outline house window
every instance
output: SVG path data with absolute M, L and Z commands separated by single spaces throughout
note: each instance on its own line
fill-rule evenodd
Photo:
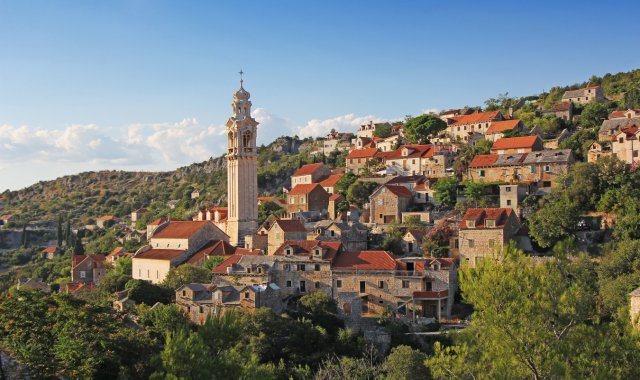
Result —
M 479 176 L 481 177 L 485 177 L 485 170 L 479 170 L 478 173 Z
M 330 236 L 333 237 L 335 236 L 335 231 L 331 230 L 330 232 Z
M 454 241 L 454 247 L 455 249 L 459 249 L 459 241 L 460 240 L 456 239 Z
M 244 294 L 244 298 L 247 299 L 251 298 L 250 297 L 250 293 L 249 292 L 245 292 Z
M 292 197 L 291 196 L 289 204 L 290 203 L 291 204 L 295 204 L 295 199 L 296 198 Z
M 251 268 L 246 268 L 246 273 L 251 273 Z
M 299 288 L 301 292 L 306 292 L 306 282 L 304 281 L 300 281 L 299 284 Z
M 302 196 L 300 198 L 300 203 L 303 204 L 305 203 L 305 198 L 306 197 Z
M 402 280 L 402 288 L 406 288 L 405 289 L 409 288 L 410 284 L 411 283 L 407 280 Z
M 475 241 L 472 239 L 468 239 L 468 244 L 469 248 L 474 248 L 475 246 Z
M 159 279 L 159 272 L 157 269 L 156 274 L 156 279 Z
M 286 282 L 286 286 L 287 288 L 291 288 L 292 286 L 292 282 L 291 280 L 287 280 Z
M 150 270 L 147 270 L 147 278 L 150 278 Z
M 543 187 L 548 188 L 546 187 L 551 187 L 551 182 L 549 181 L 543 181 Z
M 361 293 L 365 293 L 366 291 L 366 282 L 364 281 L 360 281 L 359 286 L 359 292 Z
M 305 271 L 305 264 L 299 264 L 298 267 L 298 271 Z
M 338 288 L 342 288 L 342 280 L 336 280 L 336 287 Z
M 549 165 L 545 165 L 544 167 L 544 171 L 546 172 L 550 172 L 551 170 L 550 166 Z
M 466 223 L 467 228 L 475 228 L 475 221 L 473 220 L 467 220 Z
M 507 192 L 511 192 L 511 188 L 512 187 L 508 186 L 506 187 L 505 188 L 506 193 Z
M 321 268 L 320 264 L 315 264 L 314 270 L 316 271 L 320 271 L 321 269 Z
M 495 220 L 487 219 L 485 223 L 487 225 L 485 226 L 491 228 L 495 227 Z
M 186 290 L 183 290 L 182 292 L 182 296 L 185 297 L 186 297 Z
M 511 200 L 506 200 L 506 204 L 509 206 L 511 206 Z
M 80 271 L 80 278 L 84 278 L 82 279 L 86 278 L 86 272 L 84 271 Z
M 530 173 L 536 173 L 536 168 L 534 166 L 530 166 Z
M 384 281 L 378 281 L 378 288 L 383 289 L 384 289 Z
M 320 282 L 315 282 L 314 287 L 317 289 L 319 289 L 321 286 Z

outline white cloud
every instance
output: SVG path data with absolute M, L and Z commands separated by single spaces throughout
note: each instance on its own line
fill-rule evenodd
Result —
M 440 110 L 436 108 L 427 108 L 425 109 L 421 110 L 422 114 L 427 114 L 429 113 L 436 114 L 436 115 L 440 113 Z
M 301 137 L 315 137 L 324 136 L 333 129 L 345 132 L 353 132 L 361 125 L 368 123 L 369 121 L 378 122 L 383 122 L 388 120 L 373 115 L 361 116 L 356 116 L 353 114 L 348 114 L 329 119 L 312 119 L 304 126 L 296 128 L 296 133 Z

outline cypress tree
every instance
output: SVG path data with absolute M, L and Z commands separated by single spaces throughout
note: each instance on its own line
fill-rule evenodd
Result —
M 28 236 L 27 225 L 25 224 L 24 228 L 23 226 L 22 237 L 22 246 L 23 248 L 27 248 L 29 243 Z
M 57 246 L 60 247 L 62 246 L 63 240 L 64 239 L 62 221 L 62 215 L 58 215 L 57 228 Z

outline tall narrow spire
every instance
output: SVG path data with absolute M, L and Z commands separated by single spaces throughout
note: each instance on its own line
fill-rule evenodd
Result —
M 240 86 L 242 89 L 243 85 L 243 75 L 244 73 L 242 69 L 239 71 L 240 79 Z

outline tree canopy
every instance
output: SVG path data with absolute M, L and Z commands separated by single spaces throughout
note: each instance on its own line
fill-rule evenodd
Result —
M 404 132 L 407 139 L 410 143 L 417 144 L 425 144 L 429 142 L 429 136 L 434 136 L 446 129 L 447 124 L 436 115 L 432 114 L 425 114 L 420 116 L 408 119 L 405 123 Z

